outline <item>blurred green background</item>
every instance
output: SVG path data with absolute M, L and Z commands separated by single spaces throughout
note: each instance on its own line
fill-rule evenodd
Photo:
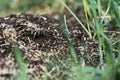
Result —
M 62 1 L 61 3 L 62 0 L 0 0 L 0 16 L 4 16 L 15 13 L 25 13 L 40 14 L 48 14 L 50 15 L 61 14 L 65 12 L 64 9 L 66 8 L 62 5 Z M 77 9 L 82 3 L 81 4 L 77 2 L 81 2 L 83 0 L 64 0 L 67 4 L 71 6 L 73 10 Z

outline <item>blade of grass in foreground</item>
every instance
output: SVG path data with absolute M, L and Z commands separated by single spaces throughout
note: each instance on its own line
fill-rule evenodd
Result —
M 119 29 L 120 27 L 120 9 L 119 4 L 119 0 L 118 1 L 116 0 L 117 1 L 112 0 L 111 2 L 112 8 L 111 6 L 112 10 L 112 11 L 115 16 L 115 18 L 117 22 Z
M 103 57 L 102 48 L 104 45 L 104 39 L 103 34 L 104 36 L 103 28 L 102 24 L 99 23 L 101 23 L 99 19 L 97 17 L 98 15 L 96 11 L 98 9 L 96 5 L 93 0 L 90 0 L 89 3 L 90 3 L 90 7 L 93 19 L 94 19 L 94 23 L 93 26 L 94 24 L 94 29 L 97 35 L 98 41 L 98 45 L 100 58 L 100 63 L 102 66 L 103 62 Z M 100 12 L 100 11 L 99 10 L 99 12 Z
M 78 22 L 81 26 L 86 32 L 89 36 L 91 39 L 92 37 L 91 32 L 89 32 L 86 28 L 78 18 L 73 12 L 64 2 L 63 0 L 62 3 L 65 7 L 73 16 Z
M 64 16 L 64 20 L 66 32 L 66 36 L 68 41 L 70 52 L 75 62 L 78 63 L 77 56 L 75 49 L 73 45 L 73 43 L 71 39 L 71 38 L 67 25 L 66 20 L 66 16 Z
M 67 27 L 66 18 L 64 15 L 64 23 L 63 20 L 59 20 L 59 22 L 61 26 L 61 28 L 65 34 L 66 38 L 67 39 L 70 52 L 71 55 L 75 63 L 78 63 L 77 55 L 75 49 L 73 45 L 73 43 L 71 39 L 71 36 L 69 35 L 69 31 Z
M 87 25 L 89 33 L 91 34 L 91 31 L 90 26 L 88 22 L 88 16 L 91 16 L 90 10 L 87 0 L 82 0 L 84 8 L 86 20 Z M 91 36 L 92 38 L 92 35 Z
M 108 79 L 109 80 L 117 80 L 115 78 L 116 70 L 115 65 L 116 67 L 115 62 L 114 55 L 112 50 L 112 46 L 111 45 L 113 44 L 109 41 L 105 40 L 105 51 L 106 55 L 105 53 L 106 61 L 106 70 L 105 68 L 106 72 L 105 71 L 106 75 L 110 75 L 105 77 Z
M 106 40 L 105 43 L 105 48 L 106 58 L 106 62 L 108 66 L 114 66 L 115 61 L 114 58 L 114 54 L 112 50 L 112 43 L 111 42 Z
M 16 80 L 27 80 L 27 76 L 25 63 L 22 56 L 21 52 L 16 42 L 13 42 L 12 44 L 15 57 L 19 68 L 20 74 L 18 76 Z

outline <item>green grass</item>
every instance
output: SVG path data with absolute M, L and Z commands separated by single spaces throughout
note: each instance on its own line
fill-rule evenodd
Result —
M 79 1 L 83 2 L 83 3 L 85 18 L 88 27 L 86 28 L 78 18 L 68 6 L 63 2 L 64 6 L 75 19 L 79 22 L 82 27 L 90 37 L 91 38 L 95 37 L 91 34 L 91 29 L 94 29 L 98 42 L 98 46 L 100 58 L 100 66 L 96 67 L 90 66 L 86 66 L 84 62 L 80 63 L 77 61 L 77 56 L 73 46 L 72 42 L 68 33 L 66 35 L 68 39 L 68 42 L 69 44 L 72 57 L 67 56 L 63 56 L 66 57 L 61 59 L 60 55 L 59 57 L 52 57 L 51 61 L 48 62 L 47 67 L 48 70 L 47 69 L 46 75 L 48 71 L 48 73 L 52 75 L 47 77 L 50 77 L 45 79 L 46 80 L 50 79 L 61 80 L 120 80 L 120 42 L 119 38 L 117 41 L 112 41 L 105 35 L 104 30 L 104 24 L 106 24 L 113 24 L 109 21 L 114 19 L 117 24 L 116 23 L 113 27 L 115 26 L 118 27 L 118 31 L 119 33 L 120 23 L 120 11 L 119 7 L 120 1 L 114 0 L 106 0 L 108 1 L 102 0 L 95 0 L 97 1 L 91 0 L 75 0 L 79 2 Z M 25 65 L 21 55 L 22 54 L 19 49 L 17 44 L 15 43 L 13 43 L 13 47 L 16 59 L 18 64 L 21 71 L 20 73 L 21 77 L 21 80 L 28 80 L 26 79 L 27 75 L 25 69 Z M 114 58 L 115 54 L 113 51 L 114 46 L 118 51 L 118 58 Z M 105 58 L 106 62 L 103 61 L 103 55 L 105 55 Z M 106 17 L 108 16 L 112 17 L 109 19 Z M 108 22 L 106 23 L 106 19 Z M 52 69 L 54 66 L 54 70 Z M 53 70 L 52 72 L 50 71 Z M 101 18 L 102 16 L 102 20 Z M 67 26 L 66 24 L 65 26 Z M 109 26 L 108 27 L 109 29 Z M 113 44 L 114 43 L 116 44 Z M 52 73 L 49 73 L 50 72 Z
M 120 60 L 118 60 L 114 58 L 114 54 L 113 49 L 112 42 L 104 33 L 102 20 L 99 18 L 98 17 L 104 16 L 103 22 L 105 18 L 107 14 L 108 14 L 115 17 L 117 24 L 118 22 L 118 28 L 119 26 L 119 21 L 120 23 L 119 18 L 120 20 L 119 13 L 120 15 L 119 10 L 120 12 L 119 8 L 118 3 L 115 2 L 117 1 L 111 0 L 113 1 L 108 0 L 109 4 L 108 7 L 110 6 L 111 8 L 109 9 L 113 12 L 109 14 L 109 11 L 106 15 L 105 12 L 106 12 L 105 10 L 103 15 L 101 12 L 102 12 L 102 5 L 101 3 L 105 2 L 100 0 L 95 1 L 91 0 L 87 1 L 86 0 L 82 2 L 85 4 L 83 4 L 85 9 L 86 21 L 88 21 L 88 25 L 90 25 L 92 29 L 93 28 L 96 33 L 97 38 L 98 40 L 98 44 L 100 59 L 100 63 L 102 66 L 98 68 L 93 68 L 92 66 L 88 67 L 90 66 L 82 66 L 82 64 L 79 64 L 75 66 L 72 67 L 75 68 L 73 71 L 76 75 L 77 76 L 75 80 L 116 80 L 120 79 L 120 70 L 119 72 L 120 67 L 120 63 L 116 62 Z M 79 23 L 81 24 L 81 23 L 75 15 L 68 7 L 68 6 L 65 5 L 65 6 L 68 10 Z M 90 21 L 92 20 L 89 20 L 87 16 L 93 17 L 91 18 L 95 21 L 93 22 Z M 105 57 L 106 63 L 104 63 L 103 58 L 103 54 L 105 54 Z M 82 24 L 83 29 L 89 34 L 87 35 L 90 35 L 87 30 L 87 29 L 84 28 Z M 87 15 L 87 14 L 91 14 L 92 15 Z M 90 12 L 86 12 L 88 11 L 90 11 Z M 77 71 L 76 69 L 77 67 Z M 87 11 L 86 10 L 87 8 Z M 119 45 L 118 46 L 119 48 Z
M 12 44 L 15 57 L 18 65 L 19 71 L 20 72 L 16 75 L 15 80 L 29 80 L 27 78 L 27 74 L 26 69 L 27 71 L 26 67 L 25 62 L 24 62 L 22 54 L 17 43 L 18 42 L 13 41 L 13 44 Z

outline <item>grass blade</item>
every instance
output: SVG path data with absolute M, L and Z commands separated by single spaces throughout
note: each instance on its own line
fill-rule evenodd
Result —
M 27 80 L 26 66 L 22 56 L 22 54 L 16 42 L 13 42 L 12 44 L 15 57 L 20 71 L 20 75 L 18 76 L 17 80 Z
M 89 36 L 91 38 L 92 37 L 91 34 L 82 23 L 78 18 L 68 6 L 63 2 L 62 2 L 65 7 L 73 16 L 79 23 L 81 26 L 86 32 Z

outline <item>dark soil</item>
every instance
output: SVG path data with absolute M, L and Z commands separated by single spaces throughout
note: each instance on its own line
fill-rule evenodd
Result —
M 49 55 L 53 55 L 53 54 L 62 56 L 70 54 L 69 49 L 69 47 L 66 36 L 65 37 L 65 32 L 61 29 L 60 25 L 57 20 L 46 15 L 41 15 L 41 16 L 29 14 L 13 14 L 3 18 L 0 18 L 0 61 L 0 73 L 1 77 L 6 76 L 6 74 L 13 75 L 13 73 L 17 73 L 18 71 L 18 66 L 16 63 L 15 57 L 14 56 L 14 52 L 12 48 L 12 41 L 15 40 L 18 44 L 24 59 L 27 65 L 28 70 L 28 74 L 30 74 L 32 80 L 42 79 L 43 77 L 43 75 L 42 75 L 44 71 L 43 66 L 45 66 L 45 61 Z M 67 20 L 67 27 L 70 33 L 70 36 L 71 38 L 77 54 L 78 60 L 80 61 L 84 60 L 87 65 L 90 65 L 95 66 L 99 65 L 99 53 L 97 40 L 96 38 L 92 39 L 90 39 L 88 35 L 78 23 L 72 18 L 71 18 Z M 91 30 L 93 35 L 96 33 L 92 30 Z M 110 32 L 106 32 L 106 35 L 107 33 L 109 37 Z M 112 38 L 116 37 L 116 35 L 113 35 Z M 6 71 L 6 72 L 3 71 L 7 70 Z

